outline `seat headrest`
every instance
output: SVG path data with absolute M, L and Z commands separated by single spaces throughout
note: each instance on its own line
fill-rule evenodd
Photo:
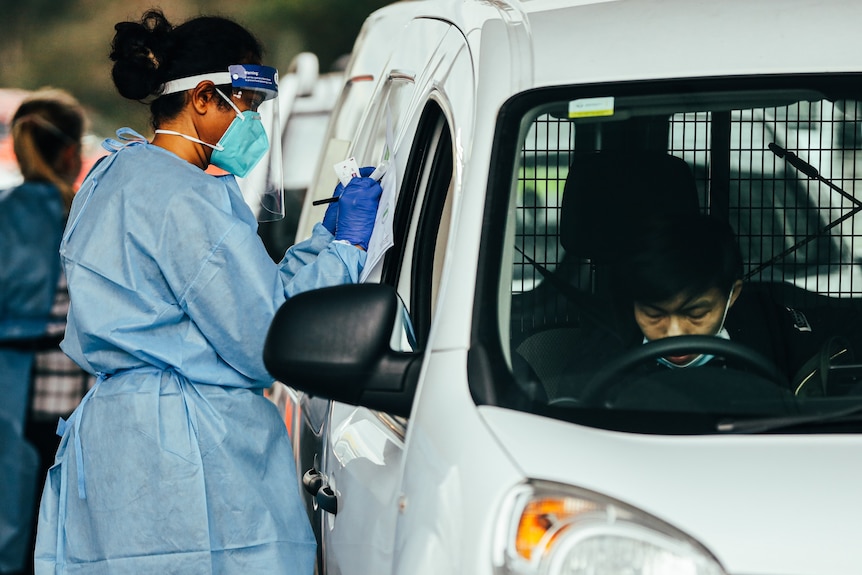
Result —
M 613 262 L 633 244 L 639 224 L 653 217 L 676 215 L 694 215 L 700 212 L 696 182 L 689 166 L 680 158 L 661 152 L 637 151 L 602 151 L 575 154 L 565 184 L 560 216 L 560 242 L 566 252 L 596 262 Z

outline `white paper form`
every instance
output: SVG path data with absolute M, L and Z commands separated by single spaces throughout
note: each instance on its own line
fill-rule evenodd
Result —
M 391 111 L 387 103 L 386 112 L 386 138 L 382 161 L 388 163 L 388 168 L 380 182 L 382 189 L 382 193 L 379 203 L 373 231 L 368 244 L 366 263 L 359 278 L 360 282 L 365 282 L 374 274 L 374 278 L 379 278 L 383 259 L 387 250 L 394 245 L 393 230 L 393 223 L 398 185 L 397 163 L 394 157 L 394 146 L 392 130 Z

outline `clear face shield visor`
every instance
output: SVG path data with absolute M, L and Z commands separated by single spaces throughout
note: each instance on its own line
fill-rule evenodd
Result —
M 283 165 L 280 111 L 278 96 L 278 71 L 273 67 L 247 64 L 230 65 L 227 72 L 208 73 L 169 82 L 163 87 L 162 95 L 194 88 L 202 81 L 210 80 L 217 86 L 219 95 L 229 104 L 237 115 L 218 143 L 210 145 L 213 149 L 211 163 L 235 175 L 245 200 L 261 222 L 277 220 L 284 218 Z

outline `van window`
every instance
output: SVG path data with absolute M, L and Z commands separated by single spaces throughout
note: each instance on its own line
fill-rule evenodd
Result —
M 356 148 L 363 150 L 366 157 L 361 158 L 366 165 L 376 165 L 385 160 L 390 160 L 387 156 L 391 151 L 386 150 L 387 129 L 395 142 L 405 118 L 409 117 L 406 109 L 415 88 L 412 77 L 397 75 L 387 79 L 382 89 L 381 104 L 374 109 L 374 118 L 372 122 L 368 122 L 356 138 Z
M 862 358 L 862 203 L 862 132 L 862 93 L 857 75 L 826 75 L 622 84 L 533 91 L 511 100 L 500 114 L 488 206 L 495 225 L 485 226 L 478 331 L 490 368 L 470 371 L 475 401 L 529 411 L 596 426 L 640 432 L 711 433 L 768 429 L 795 416 L 807 422 L 862 405 L 862 368 L 853 357 Z M 828 424 L 799 423 L 798 429 L 829 430 Z
M 395 246 L 387 254 L 384 264 L 383 278 L 385 282 L 395 285 L 408 311 L 415 335 L 417 351 L 424 349 L 430 329 L 442 272 L 442 263 L 449 232 L 451 209 L 451 191 L 453 183 L 453 144 L 448 122 L 439 105 L 432 100 L 426 106 L 421 116 L 411 148 L 397 204 L 394 225 Z

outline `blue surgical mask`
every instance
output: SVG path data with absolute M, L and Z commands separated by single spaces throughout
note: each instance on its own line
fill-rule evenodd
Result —
M 236 105 L 219 90 L 217 90 L 223 99 L 234 109 L 236 116 L 226 130 L 217 144 L 213 145 L 188 135 L 168 130 L 156 130 L 155 133 L 160 133 L 180 136 L 191 141 L 213 148 L 210 163 L 238 177 L 246 177 L 251 170 L 264 158 L 269 148 L 269 141 L 259 113 L 251 111 L 241 112 Z
M 672 369 L 696 367 L 703 366 L 714 358 L 714 355 L 710 354 L 700 354 L 686 364 L 677 364 L 670 361 L 663 357 L 659 357 L 656 361 L 662 365 Z M 729 334 L 723 326 L 715 336 L 722 339 L 730 339 Z M 648 341 L 644 338 L 644 344 Z

